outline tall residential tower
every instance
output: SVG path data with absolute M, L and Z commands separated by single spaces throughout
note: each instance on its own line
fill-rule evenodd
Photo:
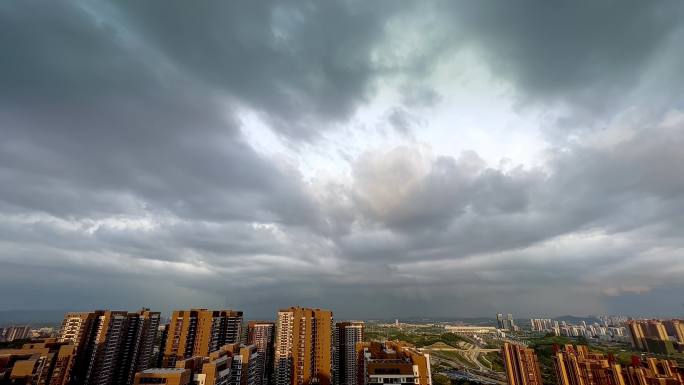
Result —
M 176 362 L 195 356 L 207 356 L 224 345 L 238 343 L 240 342 L 242 323 L 242 311 L 222 310 L 193 309 L 174 311 L 170 322 L 164 349 L 163 367 L 174 367 Z
M 275 323 L 270 321 L 250 321 L 248 324 L 248 335 L 247 340 L 250 345 L 255 345 L 259 354 L 258 365 L 259 378 L 258 385 L 264 385 L 270 384 L 273 377 L 273 357 L 275 330 Z
M 348 322 L 338 322 L 335 326 L 335 344 L 334 348 L 335 368 L 335 381 L 337 385 L 364 385 L 357 382 L 357 363 L 356 344 L 363 341 L 364 325 L 363 321 L 350 321 Z
M 160 319 L 160 313 L 143 309 L 135 314 L 124 311 L 99 311 L 76 313 L 67 313 L 64 319 L 60 333 L 60 341 L 75 345 L 76 357 L 71 373 L 71 383 L 75 385 L 123 385 L 132 384 L 136 372 L 147 369 L 152 358 L 153 346 Z
M 505 342 L 502 348 L 503 361 L 508 385 L 542 385 L 541 374 L 538 359 L 533 349 L 527 348 L 507 342 Z
M 313 383 L 328 385 L 332 384 L 332 333 L 333 315 L 331 311 L 318 309 L 292 307 L 278 311 L 276 325 L 276 341 L 274 359 L 276 385 L 307 385 Z

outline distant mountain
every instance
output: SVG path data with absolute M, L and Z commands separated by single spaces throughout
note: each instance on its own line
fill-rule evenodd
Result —
M 566 315 L 559 317 L 553 318 L 553 320 L 561 322 L 561 321 L 565 321 L 566 323 L 573 324 L 580 324 L 583 320 L 588 324 L 596 323 L 600 323 L 598 317 L 592 315 L 584 316 L 580 316 Z
M 0 326 L 7 325 L 25 325 L 27 324 L 32 326 L 55 325 L 61 323 L 62 320 L 66 311 L 60 310 L 0 310 Z

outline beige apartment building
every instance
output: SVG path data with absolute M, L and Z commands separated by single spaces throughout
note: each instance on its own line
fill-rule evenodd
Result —
M 275 348 L 274 356 L 275 378 L 276 385 L 306 385 L 311 384 L 330 385 L 332 381 L 332 363 L 333 313 L 328 310 L 294 307 L 282 309 L 277 313 Z
M 74 345 L 76 349 L 76 358 L 71 373 L 71 383 L 78 385 L 129 385 L 133 383 L 135 373 L 147 369 L 151 360 L 156 335 L 160 320 L 160 313 L 143 309 L 137 312 L 101 310 L 90 312 L 66 313 L 60 332 L 60 341 Z
M 542 385 L 541 373 L 537 356 L 533 349 L 510 343 L 505 341 L 502 348 L 503 361 L 508 385 Z
M 164 349 L 163 367 L 175 367 L 175 362 L 196 356 L 204 357 L 217 350 L 222 346 L 240 342 L 243 315 L 242 311 L 222 310 L 193 309 L 189 310 L 178 310 L 173 312 Z

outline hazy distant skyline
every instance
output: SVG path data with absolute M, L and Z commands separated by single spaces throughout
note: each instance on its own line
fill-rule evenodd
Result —
M 49 2 L 11 0 L 0 3 L 0 276 L 0 309 L 73 309 L 150 307 L 162 311 L 191 307 L 233 307 L 256 319 L 272 315 L 275 309 L 295 305 L 331 308 L 339 318 L 391 318 L 397 316 L 470 317 L 512 312 L 516 317 L 603 314 L 678 316 L 684 315 L 684 110 L 684 4 L 678 1 L 594 1 L 561 3 L 480 1 L 403 1 Z

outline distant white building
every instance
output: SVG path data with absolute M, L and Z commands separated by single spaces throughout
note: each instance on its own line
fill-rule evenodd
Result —
M 446 331 L 457 334 L 469 335 L 482 334 L 493 334 L 498 330 L 494 327 L 484 326 L 472 326 L 452 325 L 448 325 L 444 327 Z

